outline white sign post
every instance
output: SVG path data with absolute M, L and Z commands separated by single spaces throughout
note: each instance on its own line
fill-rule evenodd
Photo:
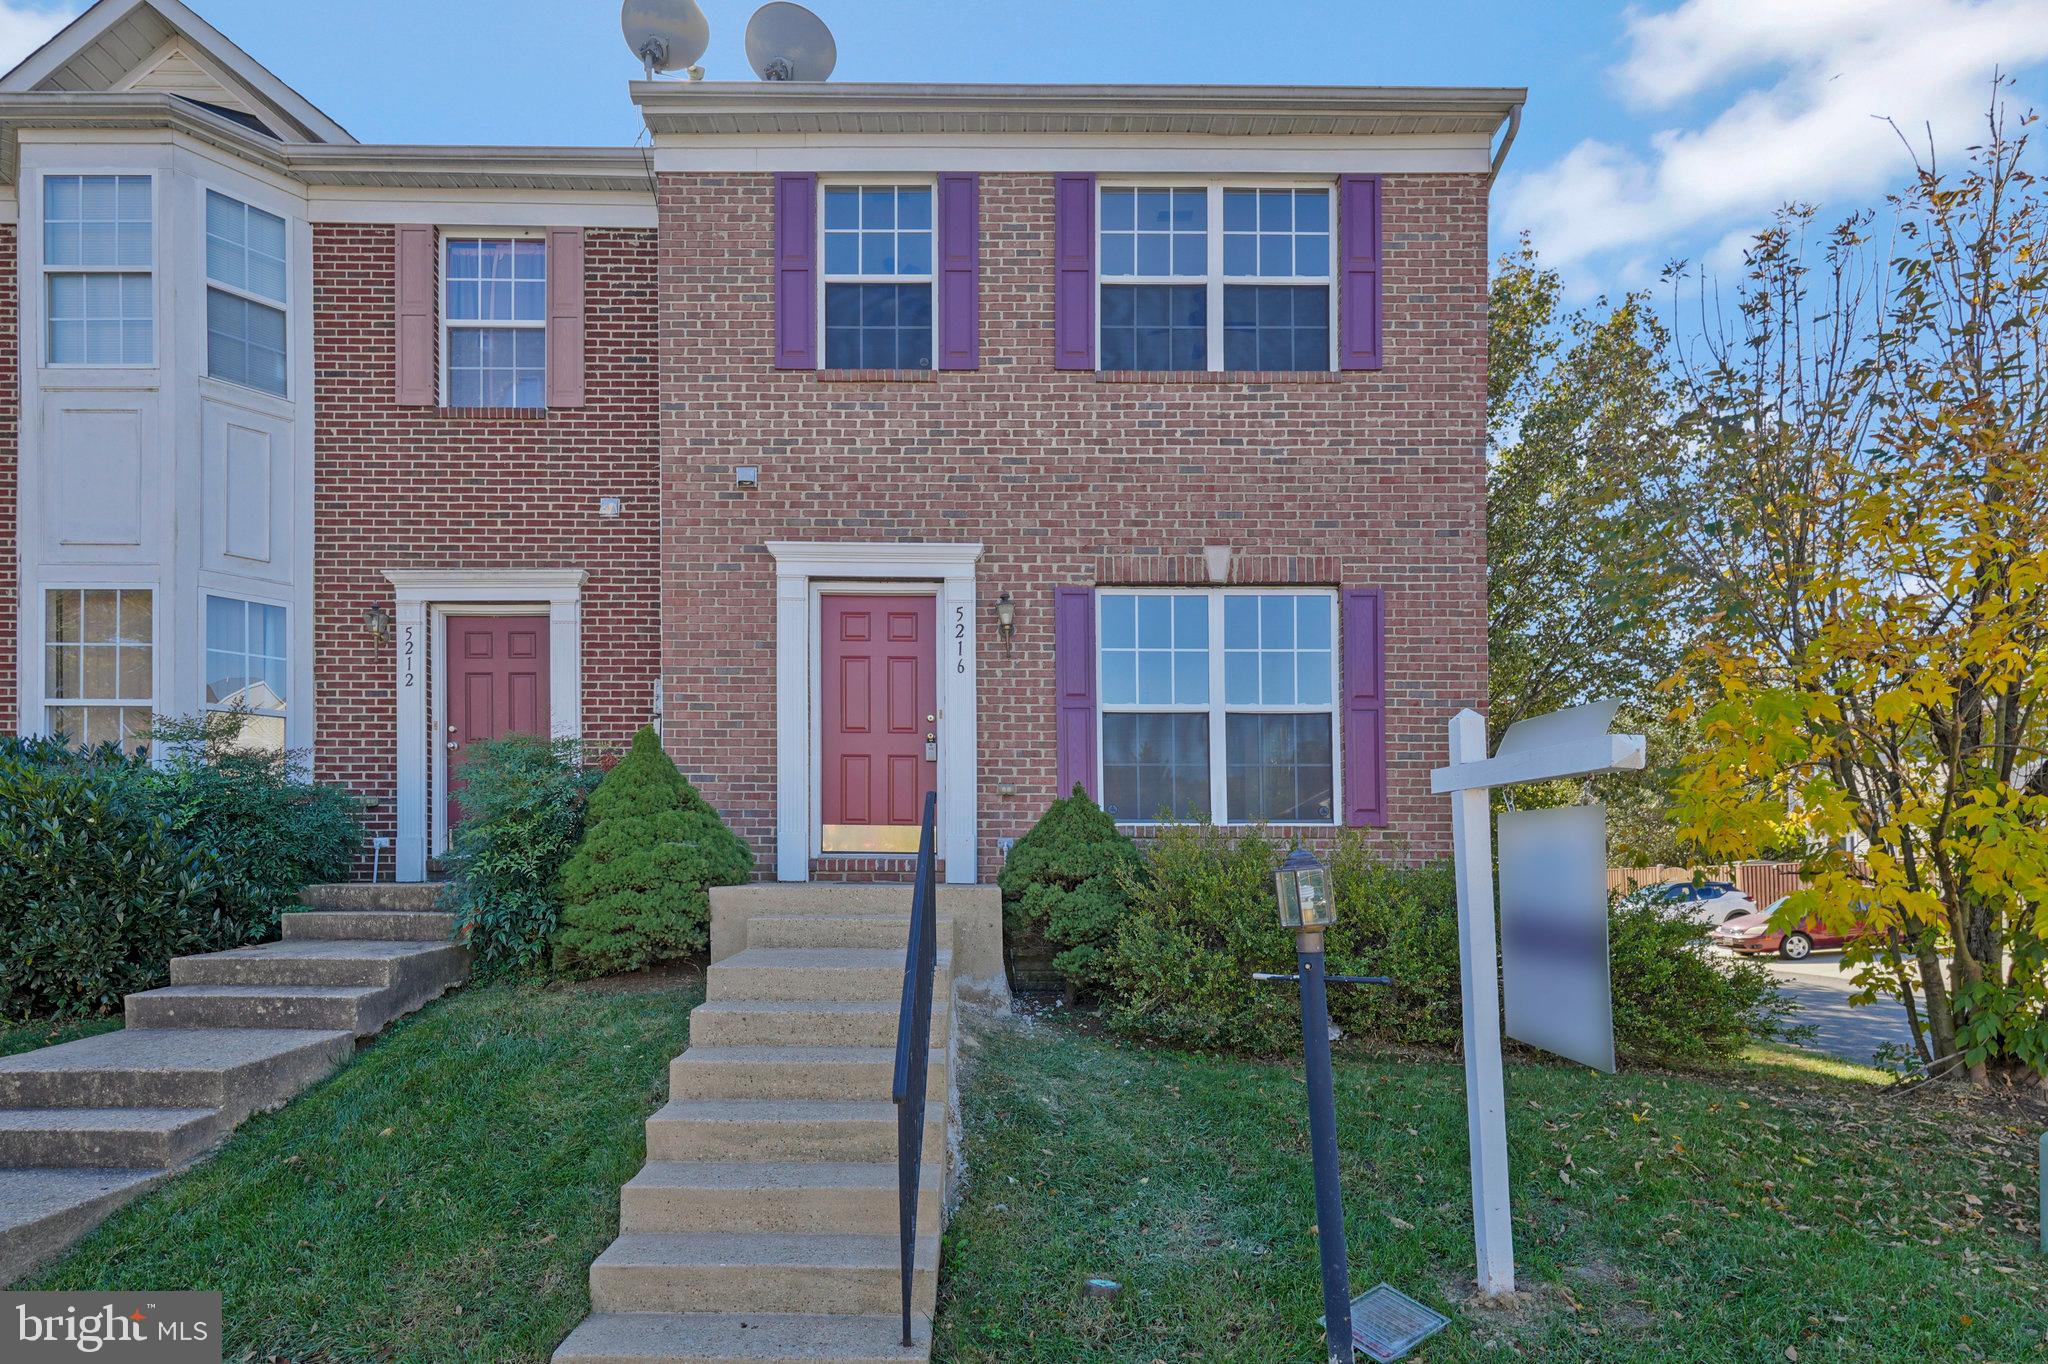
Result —
M 1498 786 L 1643 768 L 1647 749 L 1642 736 L 1607 733 L 1619 703 L 1607 700 L 1521 721 L 1510 728 L 1493 756 L 1486 755 L 1486 720 L 1469 708 L 1449 721 L 1449 765 L 1432 772 L 1432 791 L 1451 796 L 1458 905 L 1469 1144 L 1479 1292 L 1489 1297 L 1514 1291 L 1514 1271 L 1501 1053 L 1501 1003 L 1495 912 L 1491 790 Z

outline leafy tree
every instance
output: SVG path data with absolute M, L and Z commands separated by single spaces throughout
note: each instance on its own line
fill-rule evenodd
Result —
M 1101 982 L 1102 952 L 1113 943 L 1120 921 L 1128 912 L 1127 882 L 1142 866 L 1135 846 L 1077 783 L 1071 795 L 1056 801 L 1013 847 L 1000 872 L 1006 930 L 1012 939 L 1037 935 L 1058 950 L 1052 964 L 1072 988 L 1093 991 Z
M 584 765 L 577 740 L 510 735 L 469 745 L 462 760 L 462 817 L 450 834 L 451 883 L 448 894 L 471 947 L 478 976 L 520 971 L 543 965 L 561 917 L 559 872 L 582 838 L 587 802 L 602 773 Z
M 554 945 L 554 966 L 567 975 L 593 976 L 621 972 L 702 952 L 708 945 L 708 887 L 747 882 L 754 870 L 754 856 L 744 841 L 729 830 L 678 769 L 650 727 L 641 729 L 626 754 L 590 795 L 583 838 L 561 873 L 562 923 Z
M 1894 198 L 1896 257 L 1874 260 L 1865 215 L 1848 220 L 1809 251 L 1810 210 L 1790 211 L 1749 250 L 1737 332 L 1699 372 L 1708 435 L 1667 485 L 1721 511 L 1729 533 L 1712 544 L 1690 542 L 1674 564 L 1711 590 L 1714 610 L 1689 651 L 1681 708 L 1707 739 L 1680 782 L 1683 831 L 1718 857 L 1738 857 L 1776 839 L 1801 846 L 1813 885 L 1787 902 L 1785 920 L 1813 913 L 1837 925 L 1865 916 L 1876 930 L 1851 950 L 1867 998 L 1890 992 L 1906 1002 L 1923 1059 L 1938 1069 L 1959 1064 L 1984 1081 L 1995 1064 L 2048 1074 L 2048 792 L 2043 694 L 2048 678 L 2048 205 L 2024 164 L 2026 117 L 2015 130 L 1995 99 L 1988 136 L 1959 175 L 1919 160 L 1913 184 Z

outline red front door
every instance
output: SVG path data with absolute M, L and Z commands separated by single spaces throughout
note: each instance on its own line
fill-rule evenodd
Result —
M 450 829 L 459 821 L 462 753 L 473 742 L 518 733 L 545 735 L 550 733 L 548 616 L 515 616 L 449 616 L 447 623 L 447 735 L 449 785 L 447 816 Z
M 827 852 L 916 852 L 924 795 L 936 787 L 936 597 L 921 595 L 824 595 L 821 600 L 821 767 L 822 849 Z

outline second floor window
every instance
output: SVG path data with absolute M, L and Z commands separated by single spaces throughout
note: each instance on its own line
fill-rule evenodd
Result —
M 154 363 L 153 218 L 151 177 L 144 175 L 54 175 L 43 178 L 43 264 L 46 293 L 46 364 L 81 366 L 147 366 Z
M 1327 187 L 1241 187 L 1210 184 L 1177 186 L 1104 186 L 1099 203 L 1099 365 L 1106 370 L 1314 371 L 1332 369 L 1332 195 Z
M 933 267 L 934 263 L 933 192 L 929 186 L 827 186 L 823 192 L 824 367 L 828 369 L 931 369 L 934 351 Z
M 287 314 L 286 220 L 210 190 L 206 197 L 206 234 L 208 345 L 208 375 L 282 397 L 286 392 Z
M 486 238 L 451 236 L 443 239 L 443 390 L 448 407 L 541 408 L 546 405 L 546 242 L 540 238 Z

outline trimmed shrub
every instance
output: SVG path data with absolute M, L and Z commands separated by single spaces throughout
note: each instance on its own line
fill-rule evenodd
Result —
M 708 946 L 708 886 L 741 884 L 751 878 L 755 859 L 745 842 L 730 831 L 675 766 L 651 728 L 641 729 L 628 752 L 590 795 L 584 837 L 562 869 L 559 888 L 564 909 L 552 956 L 557 970 L 576 977 L 612 974 L 703 952 Z
M 159 722 L 157 732 L 171 747 L 162 767 L 109 745 L 79 753 L 52 739 L 0 739 L 0 1016 L 86 1016 L 116 1008 L 124 994 L 164 984 L 170 959 L 262 941 L 275 934 L 279 912 L 306 883 L 346 875 L 361 837 L 355 798 L 343 791 L 296 782 L 292 755 L 240 750 L 237 716 Z
M 1277 1054 L 1299 1047 L 1298 995 L 1284 983 L 1253 983 L 1254 971 L 1292 971 L 1295 939 L 1274 918 L 1272 874 L 1280 854 L 1255 832 L 1234 838 L 1206 827 L 1166 828 L 1151 849 L 1145 881 L 1132 883 L 1130 908 L 1104 966 L 1105 1011 L 1112 1027 L 1125 1034 L 1177 1045 Z M 1462 1040 L 1462 1017 L 1454 873 L 1445 863 L 1405 869 L 1378 860 L 1357 834 L 1345 833 L 1329 861 L 1340 921 L 1325 934 L 1330 973 L 1392 976 L 1393 986 L 1333 986 L 1329 994 L 1331 1020 L 1349 1034 L 1394 1044 L 1454 1047 Z M 1723 963 L 1705 952 L 1705 927 L 1642 910 L 1618 908 L 1612 915 L 1611 948 L 1617 1053 L 1629 1061 L 1693 1060 L 1730 1054 L 1750 1041 L 1781 1032 L 1786 1010 L 1766 970 L 1753 963 Z
M 998 878 L 1002 890 L 1005 940 L 1013 985 L 1038 970 L 1049 954 L 1051 967 L 1073 989 L 1092 992 L 1102 981 L 1103 960 L 1129 907 L 1126 883 L 1140 874 L 1143 865 L 1135 846 L 1077 783 L 1071 795 L 1056 801 L 1013 847 Z
M 583 765 L 580 744 L 574 740 L 515 735 L 470 744 L 460 768 L 462 817 L 450 834 L 451 885 L 445 895 L 468 939 L 474 958 L 474 975 L 487 976 L 524 972 L 544 965 L 561 916 L 559 873 L 583 836 L 588 800 L 603 774 Z

